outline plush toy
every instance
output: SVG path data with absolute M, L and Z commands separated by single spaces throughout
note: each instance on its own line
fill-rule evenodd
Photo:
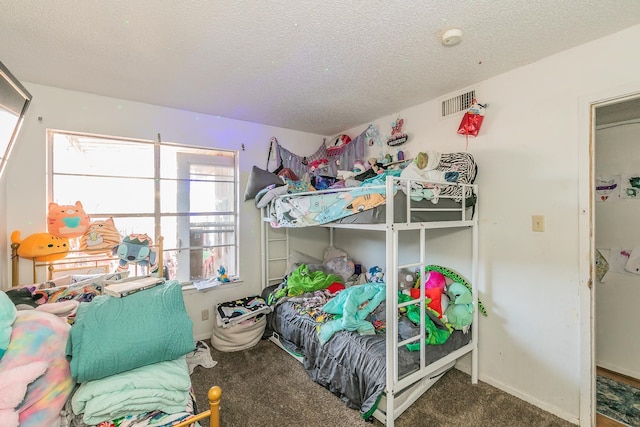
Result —
M 84 210 L 81 202 L 77 201 L 75 205 L 58 205 L 57 203 L 51 202 L 48 207 L 48 214 L 47 218 L 48 224 L 48 232 L 56 236 L 68 238 L 74 238 L 82 236 L 86 232 L 90 222 L 89 217 Z
M 461 330 L 466 330 L 473 320 L 473 300 L 471 292 L 462 284 L 454 282 L 449 285 L 447 289 L 447 293 L 450 299 L 450 303 L 445 312 L 445 314 L 447 321 L 454 329 Z
M 345 146 L 351 142 L 351 138 L 348 135 L 344 134 L 340 134 L 333 140 L 332 144 L 327 147 L 327 150 L 330 155 L 334 155 L 340 152 L 339 149 L 340 149 Z
M 327 159 L 326 158 L 322 158 L 320 159 L 311 161 L 308 165 L 309 169 L 311 173 L 319 174 L 326 173 L 329 163 Z
M 129 263 L 135 263 L 142 266 L 148 266 L 150 274 L 157 272 L 159 267 L 157 263 L 157 255 L 152 246 L 152 239 L 146 234 L 131 234 L 123 238 L 122 242 L 112 252 L 120 258 L 117 270 L 119 272 L 127 271 L 129 267 Z
M 459 274 L 453 270 L 448 268 L 437 265 L 429 265 L 425 267 L 425 272 L 436 271 L 442 273 L 445 277 L 450 278 L 452 282 L 456 282 L 463 285 L 468 289 L 471 294 L 472 290 L 472 285 L 463 277 Z M 481 314 L 486 317 L 488 314 L 481 301 L 478 298 L 478 308 Z
M 90 223 L 87 231 L 81 236 L 80 243 L 80 249 L 89 252 L 103 252 L 112 253 L 114 248 L 120 244 L 121 240 L 121 237 L 115 225 L 112 217 L 106 220 L 97 220 Z
M 46 262 L 58 260 L 66 257 L 69 251 L 69 238 L 56 236 L 50 233 L 36 233 L 28 236 L 23 240 L 20 239 L 20 232 L 16 230 L 11 235 L 11 242 L 19 245 L 17 252 L 20 257 L 31 259 L 41 262 Z
M 218 273 L 218 282 L 222 283 L 229 282 L 230 280 L 227 275 L 226 272 L 226 270 L 224 266 L 220 266 L 217 271 Z
M 446 279 L 444 275 L 437 271 L 427 272 L 427 279 L 425 282 L 425 296 L 430 299 L 428 306 L 433 310 L 438 313 L 438 317 L 442 317 L 446 308 L 448 299 L 445 292 L 446 284 Z M 420 287 L 419 272 L 416 273 L 417 279 L 415 282 L 414 287 L 411 291 L 411 296 L 415 299 L 419 298 L 420 294 Z
M 382 270 L 379 266 L 374 266 L 369 269 L 369 270 L 366 275 L 367 280 L 368 282 L 379 283 L 384 283 L 383 276 L 384 278 L 384 274 Z

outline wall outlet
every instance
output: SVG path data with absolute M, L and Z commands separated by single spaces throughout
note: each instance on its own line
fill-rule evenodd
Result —
M 201 311 L 201 320 L 204 321 L 208 320 L 209 318 L 209 310 L 207 309 L 205 309 Z

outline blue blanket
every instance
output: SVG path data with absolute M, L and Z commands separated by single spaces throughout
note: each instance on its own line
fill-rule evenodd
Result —
M 180 283 L 176 281 L 168 281 L 164 285 L 158 286 L 120 298 L 103 295 L 94 298 L 91 303 L 80 303 L 67 345 L 67 357 L 70 361 L 71 374 L 78 383 L 95 380 L 150 364 L 175 359 L 194 350 L 195 346 L 192 333 L 192 322 L 186 312 Z

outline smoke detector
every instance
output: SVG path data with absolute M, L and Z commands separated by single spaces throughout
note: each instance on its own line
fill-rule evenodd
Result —
M 456 45 L 461 42 L 462 38 L 462 30 L 458 29 L 450 29 L 445 32 L 442 37 L 442 41 L 443 45 L 448 46 L 452 46 Z

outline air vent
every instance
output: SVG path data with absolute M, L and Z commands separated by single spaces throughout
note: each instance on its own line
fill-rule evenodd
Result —
M 475 98 L 475 91 L 473 90 L 442 102 L 442 115 L 443 117 L 462 111 L 469 109 L 471 107 L 473 99 Z

